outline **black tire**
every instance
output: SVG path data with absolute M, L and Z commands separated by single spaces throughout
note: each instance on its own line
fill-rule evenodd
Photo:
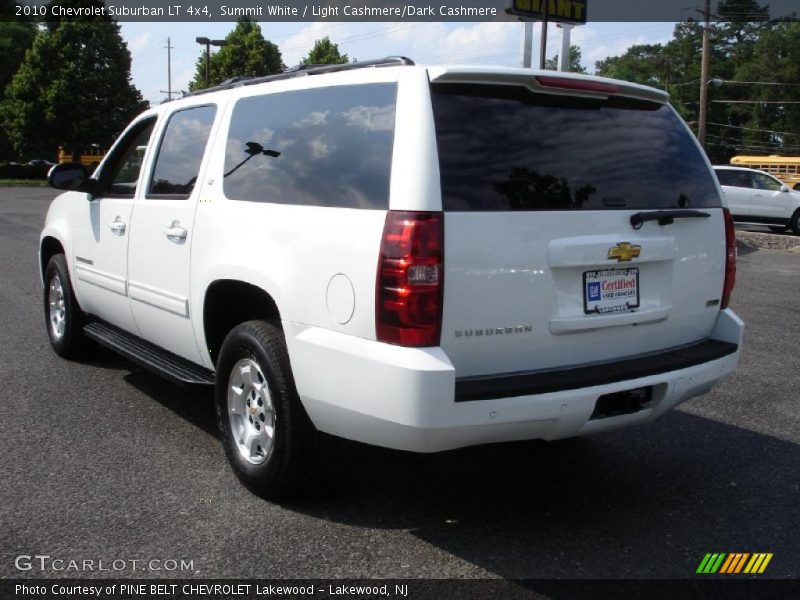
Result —
M 305 412 L 296 390 L 283 333 L 276 325 L 262 321 L 247 321 L 230 330 L 221 348 L 217 366 L 216 401 L 217 420 L 225 452 L 238 479 L 253 493 L 271 500 L 284 499 L 297 495 L 306 489 L 311 481 L 315 464 L 318 433 Z M 232 416 L 229 410 L 229 389 L 235 404 L 241 399 L 244 404 Z M 264 382 L 259 387 L 247 382 L 243 372 L 250 372 L 250 379 Z M 264 449 L 257 440 L 265 442 Z M 271 439 L 268 434 L 270 428 L 273 433 Z M 254 374 L 253 362 L 258 368 Z
M 790 222 L 790 227 L 792 231 L 795 235 L 800 235 L 800 209 L 797 209 L 793 215 Z
M 787 226 L 769 226 L 769 228 L 772 232 L 777 233 L 783 233 L 787 231 L 789 227 Z
M 83 332 L 85 317 L 75 297 L 69 276 L 66 260 L 64 254 L 57 254 L 50 259 L 44 274 L 43 302 L 46 326 L 51 345 L 55 352 L 61 357 L 70 359 L 79 357 L 85 353 L 90 344 Z M 58 317 L 51 312 L 51 300 L 55 301 L 53 308 Z M 60 287 L 60 294 L 55 290 Z M 57 322 L 63 320 L 60 326 Z

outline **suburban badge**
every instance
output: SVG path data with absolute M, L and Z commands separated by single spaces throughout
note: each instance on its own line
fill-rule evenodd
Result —
M 532 333 L 532 325 L 527 324 L 525 325 L 519 325 L 508 327 L 493 327 L 482 329 L 477 329 L 455 330 L 454 334 L 456 338 L 467 337 L 474 337 L 510 335 L 528 333 Z

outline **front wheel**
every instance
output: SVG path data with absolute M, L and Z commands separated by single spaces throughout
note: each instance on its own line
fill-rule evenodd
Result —
M 44 274 L 44 308 L 47 330 L 51 345 L 56 353 L 63 358 L 75 358 L 83 354 L 88 346 L 88 340 L 83 333 L 84 316 L 75 297 L 69 277 L 66 260 L 64 254 L 57 254 L 50 259 Z
M 227 456 L 237 477 L 250 490 L 260 496 L 270 499 L 286 498 L 303 490 L 310 481 L 316 454 L 317 433 L 304 410 L 296 390 L 282 331 L 275 325 L 261 321 L 248 321 L 230 331 L 222 346 L 217 366 L 216 405 L 218 425 Z

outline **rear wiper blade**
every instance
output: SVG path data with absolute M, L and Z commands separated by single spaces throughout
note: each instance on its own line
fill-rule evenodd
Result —
M 658 210 L 654 211 L 639 212 L 632 215 L 629 220 L 634 230 L 639 230 L 646 221 L 657 221 L 660 226 L 668 225 L 673 223 L 674 219 L 685 218 L 706 218 L 710 217 L 710 213 L 696 210 Z

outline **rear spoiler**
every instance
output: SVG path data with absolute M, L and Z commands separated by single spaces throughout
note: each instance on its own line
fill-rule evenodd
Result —
M 478 67 L 458 67 L 428 67 L 429 80 L 433 83 L 480 83 L 506 85 L 523 85 L 539 93 L 543 93 L 589 97 L 605 97 L 616 95 L 665 104 L 669 98 L 668 92 L 639 84 L 601 77 L 554 71 L 540 71 L 518 68 Z

